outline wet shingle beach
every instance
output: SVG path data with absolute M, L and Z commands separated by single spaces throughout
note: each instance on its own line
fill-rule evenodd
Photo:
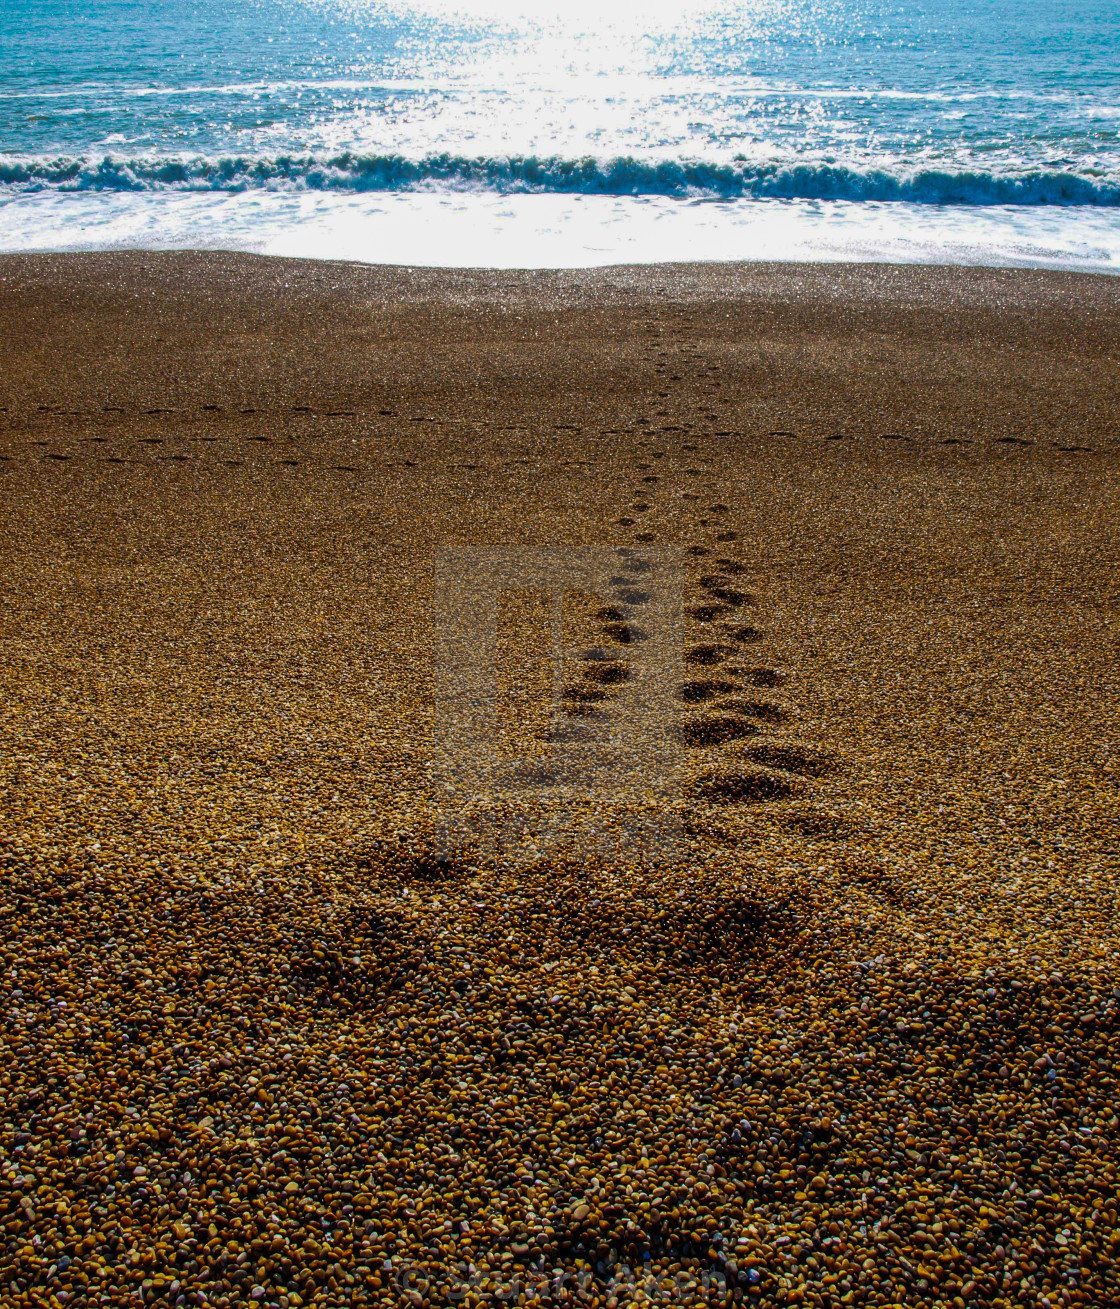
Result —
M 4 1021 L 0 1089 L 3 1305 L 699 1305 L 1103 1306 L 1118 1302 L 1118 686 L 1116 662 L 1119 282 L 1021 271 L 786 266 L 646 268 L 551 274 L 435 273 L 198 254 L 56 256 L 0 259 L 0 846 Z M 480 576 L 492 590 L 493 734 L 456 755 L 466 630 Z

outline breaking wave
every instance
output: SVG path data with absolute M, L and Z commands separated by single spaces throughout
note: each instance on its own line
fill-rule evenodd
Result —
M 721 163 L 681 160 L 598 159 L 525 156 L 471 158 L 447 153 L 413 160 L 396 154 L 368 155 L 345 153 L 330 157 L 283 155 L 270 158 L 24 158 L 0 156 L 0 185 L 8 194 L 49 190 L 67 192 L 238 191 L 260 189 L 355 192 L 392 192 L 434 189 L 628 196 L 649 195 L 698 199 L 787 199 L 880 202 L 897 201 L 941 205 L 1046 205 L 1120 207 L 1120 179 L 1061 172 L 1033 171 L 1014 174 L 930 170 L 899 173 L 819 162 L 800 164 L 735 161 Z

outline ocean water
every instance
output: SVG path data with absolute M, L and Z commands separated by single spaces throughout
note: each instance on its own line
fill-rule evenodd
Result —
M 403 264 L 548 267 L 665 260 L 805 258 L 1015 264 L 1120 272 L 1120 7 L 1115 0 L 782 0 L 619 3 L 477 0 L 386 4 L 347 0 L 0 0 L 0 250 L 213 247 Z

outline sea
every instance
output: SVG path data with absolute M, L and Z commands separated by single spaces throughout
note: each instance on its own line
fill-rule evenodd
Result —
M 409 0 L 0 0 L 0 251 L 209 248 L 414 266 L 545 268 L 708 260 L 826 260 L 1033 266 L 1120 273 L 1120 3 L 1116 0 L 619 0 Z

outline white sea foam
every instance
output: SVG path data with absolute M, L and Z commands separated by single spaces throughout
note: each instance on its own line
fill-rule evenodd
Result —
M 45 193 L 16 196 L 0 204 L 0 251 L 211 248 L 290 256 L 412 266 L 551 268 L 680 261 L 797 260 L 967 264 L 1061 268 L 1120 273 L 1120 208 L 934 205 L 893 202 L 774 200 L 691 201 L 664 197 L 412 192 L 351 194 L 254 190 L 230 193 Z

